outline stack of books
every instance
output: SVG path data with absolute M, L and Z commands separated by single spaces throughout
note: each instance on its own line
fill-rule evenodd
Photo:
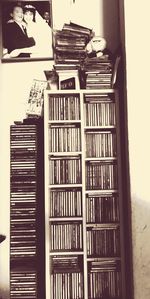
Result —
M 80 65 L 80 63 L 84 60 L 86 55 L 86 51 L 85 49 L 87 44 L 91 39 L 93 36 L 93 31 L 90 29 L 70 22 L 70 24 L 64 24 L 63 29 L 55 32 L 55 43 L 54 47 L 55 53 L 55 61 L 56 63 L 69 64 L 76 64 Z
M 11 253 L 11 258 L 26 258 L 30 257 L 34 258 L 36 254 L 36 156 L 37 152 L 36 147 L 36 127 L 33 125 L 17 125 L 11 126 Z
M 71 156 L 57 156 L 51 155 L 50 157 L 49 164 L 49 168 L 51 172 L 51 176 L 50 183 L 51 185 L 70 184 L 81 184 L 81 178 L 82 180 L 81 171 L 81 155 Z
M 23 270 L 18 269 L 14 271 L 11 271 L 10 276 L 10 281 L 11 287 L 10 298 L 15 299 L 22 299 L 20 298 L 27 299 L 36 299 L 37 297 L 37 277 L 36 273 L 33 269 L 29 269 L 27 266 L 27 269 L 23 269 Z
M 75 217 L 82 217 L 82 197 L 81 190 L 77 188 L 73 188 L 66 190 L 62 188 L 63 189 L 56 190 L 58 189 L 52 189 L 50 195 L 50 218 L 53 220 L 52 218 L 60 217 L 63 221 L 63 218 L 68 217 L 68 218 Z
M 121 281 L 120 274 L 120 261 L 111 260 L 107 260 L 103 259 L 104 260 L 99 260 L 90 262 L 88 271 L 89 273 L 88 277 L 88 281 L 89 285 L 88 284 L 89 290 L 89 298 L 95 299 L 100 298 L 121 298 L 121 292 L 120 287 Z
M 55 64 L 54 67 L 55 70 L 58 75 L 59 79 L 59 89 L 78 89 L 80 88 L 79 77 L 79 71 L 80 69 L 78 65 L 74 64 L 68 64 L 58 63 L 60 64 Z
M 86 195 L 86 200 L 87 204 L 86 215 L 87 224 L 96 223 L 104 223 L 102 224 L 109 223 L 119 223 L 119 216 L 120 218 L 119 209 L 119 198 L 118 194 L 113 194 L 113 193 L 109 195 L 106 194 L 102 195 L 102 196 L 98 194 L 94 195 Z
M 25 263 L 30 266 L 36 260 L 37 246 L 36 221 L 36 158 L 37 154 L 36 141 L 36 125 L 26 125 L 20 124 L 11 126 L 11 191 L 10 220 L 10 247 L 11 271 L 10 275 L 11 277 L 10 284 L 11 282 L 11 298 L 19 298 L 28 292 L 28 296 L 25 298 L 36 298 L 36 294 L 37 290 L 36 287 L 37 273 L 35 267 L 24 267 Z
M 60 221 L 56 223 L 56 221 L 51 221 L 51 226 L 50 230 L 51 236 L 51 252 L 65 251 L 82 251 L 83 244 L 82 243 L 82 223 L 81 221 L 77 221 L 72 223 L 72 221 Z
M 49 95 L 50 105 L 49 114 L 49 118 L 50 122 L 54 122 L 59 123 L 59 121 L 65 121 L 63 122 L 70 121 L 71 121 L 71 124 L 74 120 L 76 122 L 80 121 L 80 98 L 78 94 L 68 94 L 62 95 L 58 93 L 54 94 Z
M 113 65 L 112 61 L 107 57 L 109 56 L 101 56 L 103 57 L 99 57 L 87 58 L 85 60 L 84 67 L 86 78 L 86 89 L 107 89 L 111 88 L 112 82 L 112 75 Z
M 119 257 L 120 255 L 120 250 L 119 233 L 120 233 L 118 224 L 111 223 L 107 224 L 99 224 L 95 223 L 97 224 L 88 224 L 87 227 L 87 253 L 88 257 L 110 257 Z
M 60 256 L 56 255 L 53 257 L 52 264 L 51 284 L 53 285 L 53 288 L 51 288 L 51 298 L 53 299 L 60 298 L 58 299 L 63 299 L 78 298 L 83 299 L 83 272 L 82 274 L 83 261 L 82 257 L 73 255 L 71 256 L 64 255 Z

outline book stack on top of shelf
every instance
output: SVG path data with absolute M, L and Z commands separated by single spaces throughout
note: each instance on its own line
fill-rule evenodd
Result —
M 11 162 L 10 167 L 11 180 L 10 209 L 10 298 L 19 299 L 23 298 L 26 299 L 35 299 L 39 298 L 43 291 L 39 291 L 40 285 L 42 283 L 44 256 L 44 248 L 42 248 L 44 243 L 43 236 L 43 230 L 41 236 L 40 228 L 43 223 L 42 221 L 43 201 L 43 173 L 40 169 L 39 157 L 42 159 L 43 155 L 42 145 L 39 142 L 39 138 L 42 142 L 42 123 L 40 122 L 37 124 L 31 124 L 19 123 L 11 126 L 10 135 Z M 39 256 L 42 264 L 40 271 L 38 268 L 38 262 Z M 40 180 L 40 188 L 38 186 Z M 41 214 L 38 213 L 40 209 Z
M 93 36 L 93 33 L 91 29 L 75 24 L 71 22 L 69 23 L 71 24 L 64 24 L 63 29 L 55 32 L 55 43 L 54 47 L 55 55 L 55 62 L 57 63 L 70 64 L 75 64 L 80 65 L 80 64 L 84 59 L 86 55 L 86 49 L 85 51 L 86 46 L 89 41 Z
M 47 281 L 46 285 L 47 293 L 47 298 L 54 299 L 88 299 L 119 299 L 124 298 L 124 272 L 123 263 L 124 259 L 121 244 L 121 223 L 120 219 L 121 209 L 121 197 L 118 161 L 119 137 L 117 129 L 117 93 L 113 90 L 89 90 L 71 91 L 50 91 L 46 93 L 45 110 L 45 147 L 46 151 L 45 156 L 45 204 L 47 233 L 46 248 Z
M 113 65 L 112 61 L 108 58 L 108 55 L 105 55 L 101 57 L 86 58 L 84 63 L 84 67 L 86 79 L 86 89 L 111 89 L 112 75 Z
M 79 89 L 80 87 L 79 75 L 79 71 L 80 69 L 78 65 L 74 64 L 56 64 L 55 63 L 54 68 L 58 75 L 59 79 L 59 89 Z

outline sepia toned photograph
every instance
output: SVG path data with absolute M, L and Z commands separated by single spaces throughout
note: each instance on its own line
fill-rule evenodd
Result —
M 51 1 L 21 1 L 17 2 L 13 1 L 3 1 L 2 6 L 2 40 L 3 50 L 2 59 L 17 59 L 24 58 L 28 59 L 33 58 L 53 58 L 52 47 L 52 12 Z
M 150 122 L 150 103 L 148 94 L 150 62 L 148 58 L 149 47 L 143 48 L 138 51 L 139 37 L 149 36 L 150 26 L 150 0 L 141 1 L 107 0 L 0 0 L 0 164 L 1 168 L 0 183 L 0 299 L 150 299 L 150 255 L 149 251 L 150 221 L 150 189 L 149 185 L 150 169 L 150 144 L 149 140 Z

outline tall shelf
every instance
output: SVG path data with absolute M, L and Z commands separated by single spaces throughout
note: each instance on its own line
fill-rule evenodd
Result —
M 33 121 L 28 122 L 24 122 L 15 124 L 10 126 L 10 172 L 11 176 L 10 185 L 10 298 L 20 299 L 21 298 L 39 299 L 44 297 L 45 291 L 43 287 L 45 278 L 44 269 L 44 234 L 43 230 L 44 226 L 44 184 L 43 161 L 44 157 L 43 148 L 43 121 Z
M 46 299 L 115 299 L 125 299 L 124 241 L 123 230 L 123 219 L 121 185 L 121 169 L 118 106 L 118 95 L 117 90 L 111 89 L 103 90 L 62 90 L 45 92 L 44 113 L 45 139 L 45 216 L 46 238 Z

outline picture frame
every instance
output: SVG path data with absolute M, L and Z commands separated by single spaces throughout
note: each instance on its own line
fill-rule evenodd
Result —
M 1 49 L 0 53 L 2 62 L 12 62 L 44 60 L 53 60 L 53 27 L 52 4 L 52 0 L 24 0 L 20 1 L 12 0 L 2 0 L 0 5 L 1 25 L 0 39 Z

